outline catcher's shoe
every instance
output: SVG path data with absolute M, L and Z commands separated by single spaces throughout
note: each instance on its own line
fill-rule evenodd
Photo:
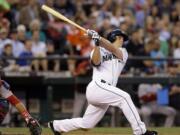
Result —
M 27 126 L 28 126 L 31 133 L 31 135 L 41 135 L 42 131 L 42 129 L 39 123 L 36 119 L 32 118 L 31 117 L 28 121 Z
M 143 135 L 157 135 L 159 134 L 155 131 L 151 131 L 147 130 Z
M 56 131 L 55 130 L 53 125 L 53 121 L 49 121 L 51 122 L 48 122 L 48 127 L 51 128 L 51 129 L 54 134 L 55 135 L 60 135 L 62 134 Z

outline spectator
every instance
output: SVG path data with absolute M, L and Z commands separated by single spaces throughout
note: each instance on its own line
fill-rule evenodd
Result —
M 96 14 L 97 20 L 96 26 L 97 24 L 97 26 L 101 26 L 102 23 L 104 19 L 110 17 L 111 15 L 111 14 L 108 10 L 109 6 L 110 6 L 107 0 L 106 3 L 105 1 L 101 7 L 101 10 L 97 10 L 97 14 L 96 12 L 97 15 Z M 95 12 L 92 12 L 92 14 L 95 13 Z
M 135 28 L 133 28 L 135 29 L 130 32 L 132 33 L 131 36 L 130 40 L 126 46 L 127 52 L 128 50 L 129 55 L 134 56 L 139 56 L 144 50 L 144 43 L 143 38 L 140 32 L 141 29 Z
M 11 40 L 12 40 L 13 54 L 16 58 L 17 57 L 24 51 L 24 44 L 18 40 L 17 29 L 16 31 L 15 29 L 11 31 L 10 36 Z
M 111 20 L 110 18 L 111 25 L 116 26 L 114 27 L 119 27 L 122 21 L 123 22 L 125 19 L 123 15 L 122 17 L 122 9 L 120 9 L 117 5 L 113 10 Z
M 50 21 L 51 22 L 52 20 L 52 23 L 55 19 L 53 15 L 49 13 L 45 12 L 41 10 L 40 13 L 41 17 L 40 15 L 42 22 L 43 23 L 45 23 L 43 22 L 48 23 Z M 54 2 L 56 0 L 46 0 L 44 4 L 52 8 L 53 8 Z M 45 26 L 46 26 L 47 25 L 45 25 Z M 43 26 L 44 26 L 44 25 L 43 25 Z
M 49 26 L 48 26 L 50 22 L 54 22 L 55 21 L 55 17 L 51 14 L 43 11 L 44 10 L 40 10 L 40 17 L 42 25 L 42 30 L 46 32 L 47 32 L 47 30 Z M 56 0 L 46 0 L 45 2 L 45 6 L 46 5 L 50 7 L 53 8 L 54 2 Z
M 15 60 L 9 59 L 6 58 L 12 58 L 13 56 L 13 51 L 12 53 L 13 49 L 12 46 L 12 42 L 8 41 L 10 42 L 6 42 L 4 45 L 2 55 L 1 54 L 2 60 L 2 66 L 4 71 L 7 72 L 11 72 L 19 70 L 18 69 L 17 65 L 16 64 Z
M 0 0 L 6 2 L 9 4 L 9 9 L 6 9 L 5 13 L 4 11 L 4 17 L 7 18 L 10 23 L 10 27 L 9 25 L 10 29 L 15 29 L 17 25 L 16 18 L 16 5 L 17 5 L 19 1 L 17 0 L 12 0 L 14 1 L 10 0 Z
M 169 48 L 168 39 L 169 41 L 171 34 L 170 36 L 169 26 L 169 22 L 166 22 L 166 20 L 161 20 L 160 22 L 159 20 L 158 27 L 160 30 L 159 37 L 161 48 L 162 53 L 166 56 L 170 55 L 169 54 Z
M 55 51 L 56 49 L 59 54 L 64 54 L 64 49 L 67 43 L 66 37 L 67 35 L 67 28 L 66 24 L 58 20 L 53 21 L 55 22 L 49 22 L 47 29 L 47 34 L 46 32 L 48 39 L 54 40 L 53 41 L 55 45 Z
M 170 51 L 169 56 L 173 56 L 174 49 L 175 49 L 177 45 L 178 39 L 176 36 L 172 36 L 169 42 L 170 47 L 168 48 L 170 49 L 169 51 L 169 53 Z
M 10 22 L 5 16 L 4 18 L 4 14 L 8 11 L 9 11 L 9 9 L 5 10 L 7 9 L 2 8 L 2 5 L 0 5 L 0 21 L 1 19 L 0 24 L 0 29 L 3 28 L 7 29 L 9 33 L 10 23 Z
M 170 101 L 169 105 L 175 108 L 176 109 L 178 110 L 176 111 L 180 111 L 180 85 L 178 84 L 170 84 L 166 87 L 169 87 L 169 95 Z M 174 67 L 170 67 L 169 72 L 170 75 L 173 76 L 179 76 L 179 72 L 178 68 L 180 68 L 175 65 L 180 63 L 178 61 L 176 62 L 175 60 Z
M 170 56 L 172 56 L 172 58 L 178 58 L 178 52 L 177 54 L 178 50 L 177 52 L 178 48 L 178 41 L 179 41 L 177 36 L 172 36 L 172 38 L 171 38 L 169 43 L 170 45 Z M 169 60 L 168 63 L 168 70 L 167 70 L 170 75 L 173 75 L 178 74 L 179 70 L 178 72 L 178 65 L 179 61 Z
M 5 43 L 10 41 L 9 37 L 8 39 L 9 30 L 6 28 L 1 28 L 0 31 L 0 56 L 2 54 L 4 46 Z
M 145 60 L 141 62 L 139 63 L 141 63 L 140 66 L 140 67 L 145 73 L 150 74 L 154 74 L 155 72 L 154 68 L 154 64 L 153 61 L 149 60 Z M 153 49 L 154 40 L 153 42 L 153 40 L 149 40 L 149 42 L 148 40 L 146 44 L 145 42 L 144 50 L 140 56 L 143 56 L 150 57 L 151 53 Z
M 172 4 L 171 0 L 163 0 L 161 4 L 160 5 L 160 10 L 164 13 L 169 14 L 172 8 Z
M 60 60 L 56 59 L 58 60 L 48 60 L 48 71 L 52 71 L 57 72 L 60 70 Z M 54 45 L 52 41 L 48 41 L 47 44 L 47 56 L 50 56 L 54 57 L 59 56 L 55 51 Z
M 170 106 L 176 109 L 178 113 L 176 119 L 176 121 L 175 121 L 178 126 L 180 123 L 179 115 L 180 109 L 180 85 L 178 84 L 172 83 L 166 86 L 169 88 L 169 106 Z M 178 68 L 176 67 L 171 67 L 169 71 L 169 74 L 174 77 L 178 77 L 179 76 L 178 72 L 180 71 L 176 69 Z
M 159 7 L 155 5 L 154 4 L 150 11 L 150 16 L 151 16 L 156 20 L 160 18 L 161 16 L 161 12 L 159 11 Z
M 17 26 L 17 37 L 20 42 L 25 43 L 26 37 L 26 27 L 23 25 L 21 24 Z
M 76 23 L 77 21 L 77 24 L 82 25 L 86 23 L 88 19 L 86 15 L 83 11 L 82 7 L 79 7 L 77 10 L 77 14 L 76 12 L 74 19 Z
M 147 55 L 148 57 L 149 53 L 148 51 L 148 54 L 144 54 L 147 52 L 144 52 L 148 49 L 146 49 L 148 47 L 145 47 L 145 49 L 144 48 L 144 43 L 143 38 L 140 33 L 140 29 L 134 29 L 132 32 L 131 37 L 129 41 L 126 45 L 126 48 L 129 54 L 129 56 L 138 56 Z M 130 61 L 129 62 L 127 65 L 127 68 L 145 68 L 145 66 L 142 61 L 134 60 Z
M 154 39 L 154 42 L 152 43 L 153 49 L 150 53 L 150 57 L 153 58 L 164 58 L 165 57 L 163 53 L 161 52 L 160 47 L 160 41 L 158 39 Z M 164 61 L 153 61 L 154 68 L 154 72 L 157 73 L 162 73 L 163 72 L 162 69 L 165 69 L 166 65 L 166 62 Z
M 169 88 L 169 96 L 170 94 L 169 99 L 169 106 L 170 106 L 176 109 L 178 113 L 177 112 L 175 123 L 178 127 L 180 124 L 180 85 L 178 84 L 171 84 Z
M 33 42 L 32 45 L 32 50 L 33 56 L 37 58 L 41 58 L 46 57 L 46 46 L 45 42 L 40 41 L 39 36 L 39 31 L 34 31 L 32 37 Z M 33 63 L 32 63 L 35 70 L 35 71 L 39 71 L 41 68 L 43 71 L 47 71 L 47 60 L 43 59 L 44 60 L 34 60 Z
M 136 12 L 135 13 L 136 22 L 137 26 L 142 27 L 144 27 L 145 18 L 146 16 L 145 17 L 146 11 L 146 1 L 137 0 L 134 7 Z
M 142 104 L 141 109 L 141 113 L 144 121 L 147 126 L 150 126 L 150 118 L 151 114 L 156 114 L 154 113 L 162 114 L 166 116 L 166 120 L 164 124 L 165 127 L 169 127 L 173 126 L 175 115 L 176 117 L 176 110 L 174 108 L 167 106 L 159 105 L 157 102 L 157 95 L 158 91 L 162 89 L 162 86 L 159 84 L 140 84 L 138 90 L 138 96 Z
M 29 28 L 29 22 L 30 22 L 35 19 L 39 19 L 40 17 L 39 18 L 40 13 L 39 12 L 40 8 L 36 0 L 28 0 L 28 1 L 27 5 L 22 8 L 19 13 L 19 24 L 23 24 L 24 25 L 28 28 Z
M 173 25 L 171 31 L 172 29 L 171 33 L 173 37 L 174 36 L 178 38 L 179 36 L 180 38 L 180 32 L 179 34 L 180 28 L 180 21 L 178 22 L 177 22 Z
M 30 30 L 27 34 L 27 37 L 31 38 L 32 37 L 32 33 L 35 31 L 39 31 L 39 35 L 40 41 L 46 42 L 44 41 L 46 41 L 46 37 L 44 33 L 44 32 L 41 31 L 41 24 L 39 20 L 37 19 L 32 20 L 30 23 L 30 27 L 29 25 Z
M 25 42 L 25 49 L 21 52 L 19 56 L 20 60 L 17 61 L 17 63 L 19 66 L 19 71 L 22 72 L 30 72 L 31 70 L 31 60 L 27 60 L 23 58 L 30 57 L 32 57 L 33 56 L 32 51 L 32 40 L 31 39 L 27 39 Z
M 156 27 L 155 26 L 156 23 L 153 17 L 151 16 L 147 16 L 147 17 L 145 21 L 145 30 L 147 33 L 146 35 L 148 36 L 148 32 L 149 33 L 154 32 Z
M 75 4 L 68 0 L 56 0 L 55 3 L 55 8 L 61 13 L 67 16 L 74 16 L 76 13 L 76 6 L 74 5 Z
M 126 32 L 128 32 L 128 25 L 126 20 L 122 22 L 121 21 L 120 29 Z
M 174 50 L 173 55 L 174 58 L 180 58 L 180 38 L 177 42 L 177 44 Z M 178 61 L 178 63 L 179 63 L 179 62 Z
M 135 27 L 136 27 L 135 20 L 133 17 L 133 14 L 127 10 L 125 13 L 125 20 L 123 21 L 125 21 L 127 26 L 128 26 L 127 32 L 130 33 L 131 30 Z
M 180 40 L 178 40 L 177 43 L 177 45 L 173 52 L 173 57 L 179 59 L 180 59 Z M 177 71 L 179 71 L 176 73 L 180 73 L 180 61 L 175 61 L 175 66 L 177 67 Z
M 169 105 L 173 107 L 179 111 L 180 111 L 180 86 L 176 84 L 174 84 L 170 85 L 169 89 L 170 87 L 170 93 L 169 91 L 170 97 L 170 104 Z
M 99 34 L 102 36 L 106 37 L 108 33 L 108 31 L 109 33 L 112 28 L 112 24 L 111 26 L 110 19 L 109 18 L 105 18 L 102 23 L 99 29 Z
M 179 17 L 177 8 L 179 6 L 174 7 L 176 8 L 173 8 L 170 14 L 170 20 L 171 22 L 176 23 L 180 20 Z M 177 5 L 178 5 L 178 4 L 177 3 Z M 180 4 L 179 3 L 179 5 L 180 5 Z

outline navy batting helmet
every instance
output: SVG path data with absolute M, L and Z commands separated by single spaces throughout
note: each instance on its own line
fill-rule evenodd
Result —
M 114 42 L 116 40 L 116 36 L 122 36 L 125 42 L 126 41 L 128 40 L 128 35 L 124 32 L 119 29 L 116 29 L 107 34 L 107 38 L 110 42 Z
M 9 110 L 9 103 L 6 99 L 2 98 L 0 98 L 0 124 L 1 124 Z

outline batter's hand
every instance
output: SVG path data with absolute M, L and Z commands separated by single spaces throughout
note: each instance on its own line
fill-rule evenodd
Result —
M 87 29 L 86 34 L 90 37 L 92 37 L 94 33 L 95 33 L 99 34 L 97 32 L 93 30 Z
M 94 41 L 96 46 L 99 46 L 99 42 L 101 38 L 101 36 L 97 33 L 93 33 L 92 38 Z

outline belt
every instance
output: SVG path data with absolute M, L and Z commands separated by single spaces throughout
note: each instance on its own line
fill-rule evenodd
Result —
M 101 79 L 102 84 L 103 83 L 107 83 L 105 84 L 111 85 L 111 84 L 106 82 L 105 80 Z

